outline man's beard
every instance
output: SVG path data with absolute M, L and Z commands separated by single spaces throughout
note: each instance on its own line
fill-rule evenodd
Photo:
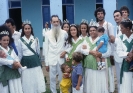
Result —
M 58 36 L 59 37 L 61 29 L 59 24 L 58 26 L 52 26 L 53 36 L 57 41 Z

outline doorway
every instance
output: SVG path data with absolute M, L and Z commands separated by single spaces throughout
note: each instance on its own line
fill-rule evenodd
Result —
M 13 19 L 15 22 L 16 27 L 16 31 L 19 31 L 22 27 L 21 28 L 22 23 L 21 10 L 21 8 L 11 8 L 13 9 L 9 9 L 9 17 Z

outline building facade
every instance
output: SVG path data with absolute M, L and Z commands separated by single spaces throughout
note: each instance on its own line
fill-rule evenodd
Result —
M 126 7 L 127 5 L 130 10 L 130 14 L 129 18 L 132 19 L 133 19 L 133 0 L 0 0 L 0 24 L 3 24 L 6 19 L 9 18 L 9 17 L 14 19 L 18 30 L 21 28 L 21 22 L 27 19 L 31 21 L 34 31 L 35 35 L 40 38 L 40 42 L 42 45 L 42 30 L 44 26 L 43 24 L 46 22 L 49 22 L 50 24 L 50 16 L 54 14 L 58 15 L 59 17 L 62 21 L 68 19 L 70 23 L 80 24 L 80 23 L 82 19 L 86 19 L 89 21 L 92 19 L 94 19 L 95 21 L 94 12 L 98 7 L 102 7 L 105 9 L 106 13 L 105 19 L 115 25 L 115 23 L 113 17 L 113 11 L 116 9 L 120 9 L 120 7 L 125 5 Z

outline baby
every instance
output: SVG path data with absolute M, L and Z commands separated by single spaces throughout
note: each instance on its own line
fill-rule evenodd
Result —
M 0 58 L 4 58 L 10 60 L 15 60 L 8 54 L 7 54 L 2 50 L 0 50 Z M 21 72 L 21 71 L 26 69 L 28 67 L 24 66 L 23 68 L 21 64 L 19 67 L 19 72 Z M 11 65 L 7 65 L 9 68 L 13 68 L 13 66 Z
M 96 44 L 97 46 L 96 52 L 97 51 L 101 53 L 106 53 L 107 51 L 107 46 L 109 38 L 108 37 L 106 34 L 104 34 L 105 29 L 102 27 L 98 27 L 98 36 L 100 37 Z M 98 64 L 98 70 L 102 70 L 106 68 L 105 59 L 106 58 L 101 58 L 97 57 L 96 59 Z

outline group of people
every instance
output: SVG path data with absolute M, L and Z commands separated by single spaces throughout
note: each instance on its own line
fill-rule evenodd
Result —
M 60 89 L 60 93 L 113 93 L 115 89 L 114 79 L 113 58 L 116 70 L 118 93 L 133 93 L 133 31 L 132 33 L 133 26 L 133 22 L 128 18 L 129 14 L 129 10 L 125 5 L 119 10 L 115 10 L 113 14 L 116 24 L 116 33 L 114 33 L 114 28 L 112 24 L 104 19 L 106 14 L 104 8 L 97 8 L 94 14 L 98 22 L 92 20 L 88 25 L 87 20 L 82 20 L 78 28 L 78 26 L 74 24 L 69 24 L 69 20 L 65 20 L 62 25 L 57 15 L 51 15 L 51 20 L 52 29 L 48 28 L 48 23 L 45 23 L 46 27 L 43 31 L 43 54 L 45 57 L 45 63 L 46 69 L 49 73 L 50 83 L 50 89 L 52 93 L 57 93 L 56 88 L 56 77 L 58 77 Z M 22 33 L 16 32 L 14 27 L 15 25 L 14 20 L 10 18 L 5 21 L 4 25 L 0 25 L 0 93 L 42 93 L 46 91 L 45 81 L 39 57 L 40 51 L 39 39 L 36 37 L 34 35 L 33 29 L 30 21 L 27 20 L 23 22 Z
M 22 33 L 15 31 L 15 27 L 14 29 L 15 24 L 14 20 L 10 18 L 5 21 L 4 25 L 1 25 L 0 28 L 0 93 L 42 93 L 46 91 L 46 89 L 44 77 L 43 72 L 41 67 L 41 63 L 39 58 L 40 50 L 39 40 L 38 38 L 34 36 L 33 29 L 30 22 L 29 21 L 25 21 L 22 29 Z
M 106 14 L 104 9 L 102 8 L 97 8 L 94 13 L 95 16 L 98 22 L 91 20 L 89 24 L 88 25 L 87 20 L 82 20 L 80 25 L 78 26 L 74 24 L 69 24 L 69 20 L 64 20 L 64 21 L 60 28 L 60 24 L 59 17 L 56 15 L 52 15 L 51 20 L 52 27 L 50 30 L 46 30 L 46 32 L 44 36 L 45 40 L 43 48 L 44 48 L 43 53 L 44 51 L 46 69 L 49 73 L 50 83 L 50 88 L 52 93 L 57 93 L 56 90 L 56 77 L 58 76 L 60 87 L 61 93 L 112 93 L 115 91 L 114 76 L 114 64 L 116 68 L 117 83 L 118 93 L 132 93 L 133 91 L 133 35 L 133 23 L 128 17 L 130 13 L 128 7 L 124 6 L 119 10 L 115 10 L 113 14 L 112 14 L 116 23 L 116 26 L 113 26 L 110 22 L 108 22 L 104 19 Z M 115 31 L 114 32 L 114 27 L 115 27 Z

